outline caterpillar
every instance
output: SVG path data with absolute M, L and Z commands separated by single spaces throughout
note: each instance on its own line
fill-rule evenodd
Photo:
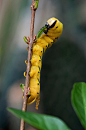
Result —
M 29 73 L 30 77 L 30 85 L 29 83 L 30 94 L 28 98 L 28 103 L 27 103 L 28 105 L 32 104 L 36 99 L 36 109 L 38 109 L 39 102 L 40 88 L 40 73 L 42 65 L 42 58 L 43 54 L 46 50 L 47 49 L 51 47 L 53 43 L 55 43 L 57 41 L 58 37 L 60 37 L 62 33 L 63 29 L 63 24 L 57 19 L 53 17 L 54 18 L 51 18 L 46 22 L 44 27 L 42 27 L 42 28 L 39 32 L 35 41 L 33 44 L 32 55 L 31 62 L 30 60 L 31 64 L 31 69 Z M 26 78 L 26 74 L 24 71 L 24 75 Z M 25 42 L 27 42 L 27 40 L 25 37 Z M 25 62 L 27 65 L 27 60 Z

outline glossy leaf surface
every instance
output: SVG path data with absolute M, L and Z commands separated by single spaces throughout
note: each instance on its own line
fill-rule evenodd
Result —
M 26 122 L 31 125 L 35 127 L 36 129 L 47 130 L 70 130 L 65 123 L 58 118 L 51 116 L 40 114 L 29 112 L 23 112 L 23 111 L 11 108 L 7 108 L 7 110 L 14 114 L 16 116 L 20 118 L 23 118 L 25 121 Z
M 75 83 L 73 87 L 71 98 L 72 99 L 72 103 L 73 107 L 79 118 L 81 123 L 86 130 L 86 83 L 82 82 L 79 83 Z

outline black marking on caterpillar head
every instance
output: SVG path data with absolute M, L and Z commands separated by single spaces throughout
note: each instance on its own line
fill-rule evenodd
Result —
M 48 22 L 46 22 L 45 25 L 47 28 L 47 30 L 44 30 L 44 33 L 47 34 L 48 30 L 50 27 Z
M 40 85 L 39 82 L 38 85 Z
M 38 91 L 37 94 L 39 94 Z
M 40 71 L 37 72 L 40 73 Z
M 58 28 L 58 27 L 59 26 L 55 27 Z
M 45 25 L 45 27 L 46 25 L 48 30 L 49 28 L 50 27 L 48 21 L 47 23 L 46 21 Z
M 53 28 L 55 25 L 57 21 L 56 19 L 55 22 L 50 26 L 49 27 L 49 28 Z
M 44 30 L 44 32 L 46 35 L 49 29 L 54 27 L 57 21 L 56 19 L 53 24 L 52 22 L 52 26 L 51 24 L 50 26 L 48 22 L 45 23 L 45 26 L 47 26 L 47 30 Z

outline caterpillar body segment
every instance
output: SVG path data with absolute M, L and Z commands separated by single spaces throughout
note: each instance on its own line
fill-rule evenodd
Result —
M 44 41 L 45 39 L 48 44 L 48 48 L 50 48 L 54 42 L 53 39 L 52 39 L 45 34 L 44 33 L 41 37 L 42 39 L 43 37 Z M 54 39 L 55 39 L 55 38 L 54 37 Z
M 34 54 L 33 53 L 32 58 L 30 61 L 32 65 L 33 63 L 33 66 L 38 66 L 39 64 L 40 69 L 42 65 L 42 61 L 41 56 L 39 56 Z M 25 60 L 25 64 L 27 65 L 27 60 Z
M 39 56 L 34 54 L 32 55 L 31 64 L 34 66 L 38 66 L 39 65 L 40 69 L 42 65 L 42 61 L 41 56 Z
M 31 77 L 35 78 L 40 79 L 40 71 L 39 67 L 35 66 L 31 66 L 31 69 L 29 73 L 30 77 Z
M 32 53 L 41 57 L 43 56 L 43 48 L 40 46 L 34 43 L 33 46 L 33 48 Z
M 54 33 L 56 34 L 50 33 L 48 31 L 47 35 L 50 37 L 54 37 L 54 39 L 61 36 L 62 33 Z
M 46 35 L 53 40 L 53 43 L 51 44 L 55 43 L 55 41 L 56 37 L 54 36 L 50 36 Z
M 44 53 L 48 47 L 48 43 L 46 42 L 47 41 L 42 38 L 38 38 L 37 41 L 37 45 L 41 46 L 44 50 Z
M 27 102 L 28 105 L 32 104 L 35 100 L 37 100 L 36 105 L 36 109 L 37 109 L 39 104 L 39 100 L 40 88 L 40 84 L 38 80 L 36 79 L 38 78 L 30 78 L 30 84 L 29 84 L 31 96 L 28 98 L 28 104 Z M 37 104 L 38 104 L 38 105 L 37 106 Z
M 31 95 L 28 98 L 28 105 L 32 104 L 35 100 L 36 102 L 36 109 L 38 109 L 39 102 L 40 96 L 39 98 L 40 92 L 40 73 L 42 65 L 42 58 L 43 54 L 46 50 L 46 49 L 51 47 L 53 43 L 57 41 L 58 37 L 60 37 L 61 33 L 62 35 L 63 28 L 63 24 L 57 19 L 53 17 L 54 18 L 50 18 L 45 25 L 46 26 L 42 28 L 39 32 L 35 41 L 34 42 L 32 52 L 31 65 L 31 69 L 29 73 L 30 77 L 30 82 L 29 86 L 30 92 Z M 26 76 L 26 72 L 24 72 L 24 76 Z M 44 34 L 41 33 L 44 31 Z M 27 61 L 24 62 L 27 64 Z

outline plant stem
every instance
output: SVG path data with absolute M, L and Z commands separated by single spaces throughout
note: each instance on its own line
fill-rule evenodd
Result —
M 34 10 L 33 7 L 31 8 L 31 27 L 30 27 L 30 44 L 29 44 L 29 50 L 28 50 L 28 60 L 27 61 L 28 61 L 28 63 L 27 63 L 27 70 L 26 70 L 27 74 L 26 74 L 26 81 L 25 82 L 24 100 L 23 100 L 23 107 L 22 107 L 22 111 L 26 111 L 27 110 L 27 99 L 29 98 L 26 96 L 26 93 L 29 86 L 30 76 L 29 76 L 29 72 L 31 67 L 31 63 L 29 62 L 32 56 L 31 47 L 33 46 L 34 20 L 35 19 L 35 12 Z M 23 119 L 21 119 L 20 130 L 25 130 L 25 123 Z M 33 4 L 34 0 L 32 0 L 32 4 Z M 33 6 L 33 5 L 32 5 Z

